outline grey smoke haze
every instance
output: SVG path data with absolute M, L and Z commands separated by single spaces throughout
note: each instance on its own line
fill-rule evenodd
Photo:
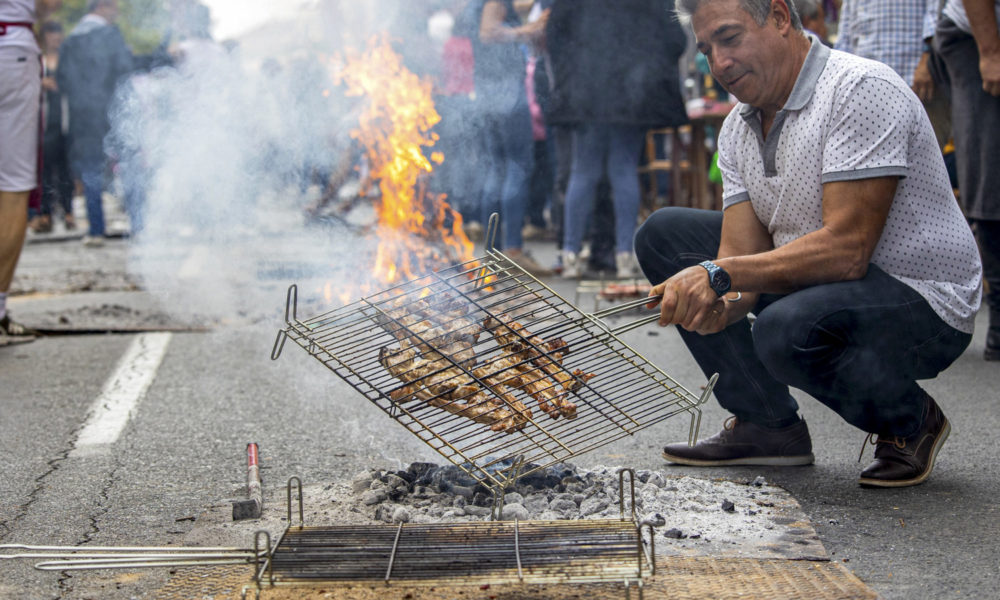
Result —
M 335 287 L 364 282 L 376 240 L 355 236 L 344 226 L 306 226 L 302 208 L 319 193 L 315 186 L 304 189 L 298 184 L 305 172 L 330 170 L 346 151 L 349 130 L 356 125 L 350 114 L 351 103 L 333 83 L 334 55 L 380 31 L 395 11 L 373 11 L 367 2 L 352 10 L 352 2 L 320 2 L 315 9 L 328 28 L 318 40 L 315 31 L 296 45 L 277 26 L 273 34 L 286 37 L 281 45 L 284 55 L 277 60 L 252 60 L 207 41 L 185 43 L 183 60 L 176 66 L 136 76 L 121 90 L 108 147 L 123 159 L 119 171 L 126 189 L 145 189 L 144 229 L 131 242 L 130 269 L 180 317 L 201 316 L 214 321 L 276 314 L 283 310 L 284 291 L 290 283 L 300 283 L 299 298 L 319 298 L 327 280 Z

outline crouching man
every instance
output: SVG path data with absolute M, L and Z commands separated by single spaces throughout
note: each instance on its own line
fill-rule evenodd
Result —
M 886 65 L 829 49 L 806 33 L 788 0 L 679 0 L 677 10 L 691 21 L 699 50 L 707 57 L 714 77 L 740 102 L 724 122 L 719 139 L 719 165 L 724 178 L 724 212 L 667 207 L 649 217 L 634 240 L 640 265 L 659 296 L 660 325 L 677 324 L 683 340 L 705 373 L 721 373 L 714 394 L 732 415 L 721 432 L 692 446 L 685 443 L 666 445 L 663 457 L 672 462 L 698 466 L 811 464 L 814 459 L 808 430 L 789 391 L 789 385 L 809 393 L 860 429 L 877 436 L 874 462 L 861 473 L 861 485 L 899 488 L 924 482 L 951 428 L 940 407 L 915 381 L 932 378 L 952 363 L 969 344 L 981 296 L 982 268 L 974 238 L 955 200 L 935 137 L 920 101 L 901 78 Z

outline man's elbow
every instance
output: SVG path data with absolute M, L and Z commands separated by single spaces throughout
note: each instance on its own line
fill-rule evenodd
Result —
M 843 281 L 852 281 L 864 278 L 867 274 L 871 258 L 871 253 L 861 248 L 857 248 L 842 257 L 839 270 L 841 274 L 839 278 Z

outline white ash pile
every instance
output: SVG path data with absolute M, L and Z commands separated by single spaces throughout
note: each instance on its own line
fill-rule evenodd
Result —
M 763 477 L 741 482 L 667 476 L 655 471 L 637 470 L 635 485 L 636 516 L 657 526 L 657 553 L 734 555 L 739 556 L 821 556 L 826 554 L 795 500 L 784 490 L 767 484 Z M 478 521 L 489 520 L 493 497 L 487 488 L 456 467 L 417 462 L 400 471 L 368 470 L 353 478 L 354 506 L 377 522 L 397 523 L 401 522 Z M 588 471 L 563 462 L 522 476 L 504 495 L 503 520 L 619 519 L 619 468 L 598 466 Z M 626 517 L 631 517 L 629 480 L 626 474 L 625 487 Z

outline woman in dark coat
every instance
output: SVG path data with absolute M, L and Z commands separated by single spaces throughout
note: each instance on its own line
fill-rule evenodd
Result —
M 674 0 L 555 0 L 546 29 L 546 43 L 552 62 L 553 88 L 550 124 L 573 127 L 573 159 L 565 206 L 563 250 L 564 277 L 575 278 L 580 274 L 578 254 L 597 185 L 601 177 L 605 160 L 614 195 L 616 267 L 620 278 L 633 273 L 632 242 L 640 200 L 638 169 L 644 132 L 651 128 L 680 126 L 688 121 L 681 95 L 679 79 L 679 60 L 686 47 L 686 36 L 674 13 Z

